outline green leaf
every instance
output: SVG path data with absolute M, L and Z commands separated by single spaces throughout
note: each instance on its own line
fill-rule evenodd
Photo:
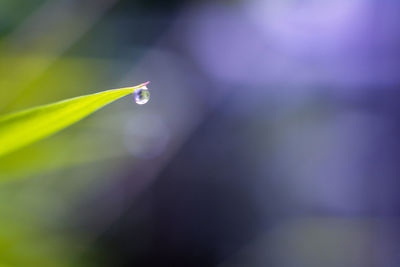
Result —
M 148 82 L 137 86 L 110 90 L 94 94 L 82 96 L 65 100 L 51 104 L 36 107 L 26 110 L 0 117 L 0 156 L 4 155 L 47 137 L 75 123 L 106 105 L 120 98 L 132 93 L 136 90 L 148 84 Z

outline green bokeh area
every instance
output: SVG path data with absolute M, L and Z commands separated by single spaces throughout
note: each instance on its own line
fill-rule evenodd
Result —
M 56 135 L 0 157 L 0 267 L 39 266 L 44 267 L 73 266 L 101 266 L 102 250 L 90 245 L 95 237 L 75 231 L 71 214 L 80 203 L 80 199 L 95 186 L 107 183 L 107 172 L 117 172 L 119 168 L 125 164 L 128 157 L 121 140 L 121 123 L 119 116 L 127 105 L 134 103 L 130 100 L 121 100 L 122 104 L 107 108 L 98 112 L 98 117 L 88 118 Z M 121 1 L 103 1 L 103 5 L 95 1 L 53 1 L 35 0 L 23 1 L 5 0 L 0 2 L 0 115 L 81 95 L 89 94 L 121 86 L 120 82 L 134 63 L 129 57 L 114 56 L 113 51 L 120 51 L 108 33 L 113 26 L 113 20 Z M 135 48 L 129 54 L 134 58 L 140 56 L 142 49 Z M 111 167 L 105 168 L 105 162 Z

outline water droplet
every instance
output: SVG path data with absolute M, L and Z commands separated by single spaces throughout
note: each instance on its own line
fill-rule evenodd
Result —
M 137 89 L 133 92 L 133 96 L 136 103 L 140 105 L 146 104 L 149 101 L 150 97 L 150 93 L 146 85 L 143 86 Z

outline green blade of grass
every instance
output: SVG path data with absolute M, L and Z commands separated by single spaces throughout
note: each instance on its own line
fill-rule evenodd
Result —
M 78 97 L 65 100 L 51 104 L 36 107 L 26 110 L 0 117 L 0 156 L 4 155 L 47 137 L 75 123 L 99 109 L 112 102 L 118 99 L 134 92 L 136 90 L 148 84 L 144 83 L 137 86 L 110 90 L 88 95 Z

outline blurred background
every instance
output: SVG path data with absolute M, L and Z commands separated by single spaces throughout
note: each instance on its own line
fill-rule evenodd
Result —
M 0 114 L 76 96 L 150 81 L 151 99 L 145 106 L 135 105 L 131 96 L 116 102 L 77 124 L 52 137 L 0 158 L 0 267 L 38 266 L 44 267 L 73 266 L 206 266 L 237 267 L 241 266 L 330 267 L 400 266 L 400 104 L 400 2 L 393 0 L 222 0 L 216 1 L 112 0 L 0 0 Z

